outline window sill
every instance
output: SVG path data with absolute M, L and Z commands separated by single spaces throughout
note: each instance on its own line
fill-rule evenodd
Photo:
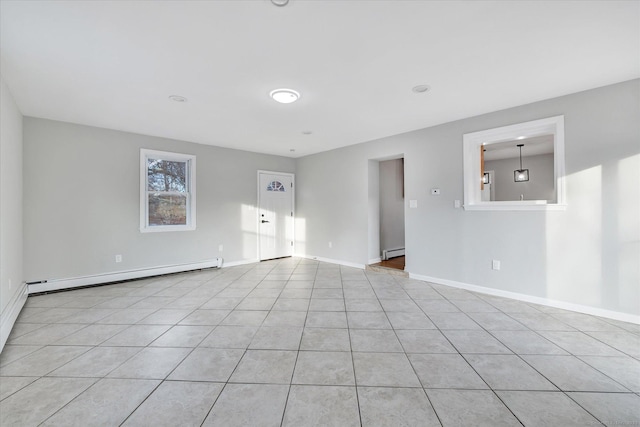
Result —
M 527 200 L 523 201 L 485 202 L 464 205 L 465 210 L 501 211 L 562 211 L 566 210 L 566 204 L 559 204 L 555 203 L 551 204 L 544 200 Z
M 155 226 L 143 228 L 140 228 L 140 232 L 143 233 L 168 232 L 185 231 L 192 231 L 196 229 L 195 225 L 189 225 L 187 226 Z

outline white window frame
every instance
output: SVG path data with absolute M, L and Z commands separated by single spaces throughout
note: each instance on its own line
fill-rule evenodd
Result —
M 564 115 L 553 117 L 486 130 L 464 134 L 463 139 L 464 196 L 464 210 L 566 210 L 566 202 L 564 143 Z M 518 139 L 523 137 L 527 138 L 549 134 L 554 134 L 554 167 L 556 198 L 556 203 L 549 203 L 545 200 L 503 201 L 481 201 L 480 179 L 480 146 Z
M 155 232 L 190 231 L 196 229 L 196 156 L 178 153 L 144 149 L 140 149 L 140 233 Z M 149 198 L 148 183 L 148 173 L 147 166 L 149 158 L 156 159 L 160 159 L 169 161 L 186 162 L 188 167 L 186 169 L 188 190 L 186 194 L 187 199 L 186 204 L 186 225 L 169 225 L 149 226 L 148 219 L 148 202 Z

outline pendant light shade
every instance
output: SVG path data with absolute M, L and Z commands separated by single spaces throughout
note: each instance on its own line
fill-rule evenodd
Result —
M 515 170 L 514 173 L 514 181 L 517 182 L 524 182 L 529 181 L 529 170 L 527 169 L 523 169 L 522 164 L 522 148 L 525 144 L 518 144 L 517 146 L 519 147 L 520 153 L 519 157 L 520 159 L 520 169 Z

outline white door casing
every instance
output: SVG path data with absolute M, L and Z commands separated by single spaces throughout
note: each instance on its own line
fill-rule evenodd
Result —
M 294 208 L 294 174 L 265 171 L 258 171 L 258 237 L 259 259 L 264 260 L 292 256 L 293 252 Z

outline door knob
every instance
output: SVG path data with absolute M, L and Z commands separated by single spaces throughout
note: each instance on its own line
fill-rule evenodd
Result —
M 261 223 L 269 223 L 269 221 L 265 220 L 261 220 Z

